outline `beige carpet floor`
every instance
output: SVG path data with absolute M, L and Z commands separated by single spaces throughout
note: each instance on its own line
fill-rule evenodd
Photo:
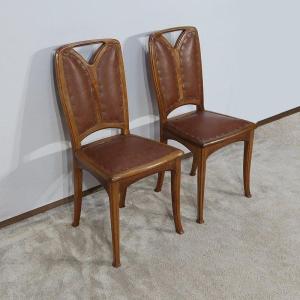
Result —
M 162 193 L 154 193 L 155 177 L 150 177 L 131 186 L 128 191 L 127 207 L 121 210 L 121 269 L 111 268 L 111 236 L 107 195 L 103 190 L 85 198 L 80 228 L 71 228 L 72 205 L 65 205 L 0 230 L 0 299 L 259 299 L 300 299 L 300 113 L 257 129 L 255 141 L 252 174 L 252 199 L 243 198 L 242 179 L 242 143 L 227 147 L 211 156 L 208 162 L 206 188 L 206 222 L 203 226 L 196 223 L 196 177 L 188 176 L 191 160 L 184 160 L 181 193 L 181 211 L 185 235 L 175 234 L 171 211 L 170 188 L 170 176 L 166 177 Z

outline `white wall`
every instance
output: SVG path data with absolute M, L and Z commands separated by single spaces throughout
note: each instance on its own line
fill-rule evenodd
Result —
M 299 89 L 300 69 L 299 57 L 300 49 L 299 29 L 300 21 L 298 14 L 300 7 L 299 1 L 295 0 L 278 1 L 199 0 L 174 1 L 166 0 L 101 1 L 97 0 L 64 0 L 41 1 L 35 0 L 20 1 L 12 0 L 8 1 L 0 0 L 0 7 L 0 78 L 1 88 L 0 133 L 1 139 L 0 162 L 0 221 L 72 194 L 72 184 L 69 159 L 70 155 L 68 138 L 62 125 L 52 77 L 52 55 L 57 47 L 68 42 L 94 38 L 115 37 L 122 42 L 127 78 L 131 126 L 136 128 L 134 132 L 153 137 L 157 135 L 153 125 L 147 125 L 157 118 L 157 108 L 150 95 L 146 70 L 144 49 L 149 32 L 156 30 L 179 25 L 193 25 L 198 28 L 202 44 L 206 108 L 256 121 L 281 112 L 299 105 L 300 93 Z M 88 187 L 96 183 L 86 176 L 85 181 Z

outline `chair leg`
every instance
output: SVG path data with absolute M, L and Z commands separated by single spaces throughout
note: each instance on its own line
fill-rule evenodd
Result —
M 198 157 L 198 172 L 197 181 L 198 211 L 197 221 L 200 225 L 204 223 L 204 199 L 205 183 L 206 163 L 206 158 L 207 160 L 206 154 L 204 149 L 201 149 L 199 154 Z
M 120 188 L 118 183 L 112 183 L 109 189 L 110 212 L 111 224 L 112 237 L 113 259 L 112 265 L 117 268 L 121 265 L 120 262 L 120 239 L 119 218 L 119 214 L 120 192 Z
M 126 197 L 127 187 L 122 187 L 120 190 L 120 202 L 119 206 L 120 208 L 124 208 L 125 206 L 125 201 Z
M 82 200 L 82 169 L 78 167 L 77 163 L 74 159 L 73 166 L 74 186 L 74 211 L 72 227 L 77 227 L 79 224 L 81 212 Z
M 155 190 L 155 192 L 159 192 L 161 191 L 164 180 L 164 178 L 165 172 L 163 171 L 164 172 L 159 172 L 158 175 L 157 182 Z M 161 142 L 167 144 L 167 140 L 163 138 L 161 138 Z
M 176 161 L 176 165 L 175 169 L 171 171 L 171 183 L 172 201 L 173 215 L 175 226 L 176 231 L 179 235 L 180 234 L 184 233 L 181 222 L 180 209 L 180 186 L 181 166 L 181 161 L 182 160 L 178 159 Z
M 195 176 L 196 174 L 196 172 L 198 164 L 198 156 L 197 154 L 193 154 L 193 160 L 191 169 L 190 174 L 190 176 Z
M 249 137 L 247 141 L 246 139 L 244 142 L 244 152 L 243 171 L 244 191 L 246 197 L 250 198 L 251 197 L 250 186 L 250 175 L 251 163 L 253 144 L 254 130 L 253 130 L 249 133 Z
M 159 192 L 161 191 L 164 179 L 165 171 L 161 172 L 159 172 L 158 175 L 157 184 L 155 190 L 155 192 Z

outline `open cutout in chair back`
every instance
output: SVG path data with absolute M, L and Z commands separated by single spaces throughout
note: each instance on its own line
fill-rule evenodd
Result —
M 162 121 L 166 120 L 169 113 L 177 107 L 188 104 L 196 104 L 199 110 L 204 110 L 203 101 L 203 88 L 202 75 L 201 58 L 199 41 L 197 29 L 193 27 L 179 27 L 156 32 L 150 35 L 149 44 L 150 60 L 159 108 Z M 182 31 L 173 47 L 164 35 L 175 31 Z
M 67 118 L 73 144 L 75 149 L 80 147 L 80 141 L 90 134 L 98 130 L 106 128 L 120 128 L 125 135 L 129 132 L 128 119 L 127 94 L 121 49 L 119 41 L 110 39 L 108 40 L 94 40 L 81 42 L 65 45 L 57 50 L 55 62 L 56 66 L 56 74 L 59 93 L 65 116 Z M 77 47 L 87 46 L 100 43 L 100 46 L 87 62 L 75 49 Z

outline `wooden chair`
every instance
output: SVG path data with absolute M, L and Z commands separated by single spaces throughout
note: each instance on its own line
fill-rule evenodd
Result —
M 170 170 L 171 175 L 172 204 L 176 233 L 183 233 L 180 216 L 180 165 L 183 152 L 177 149 L 158 142 L 130 134 L 129 127 L 127 94 L 121 48 L 118 40 L 108 39 L 86 41 L 65 45 L 57 50 L 55 60 L 57 86 L 64 114 L 70 131 L 73 154 L 74 188 L 74 215 L 73 226 L 79 226 L 82 198 L 82 169 L 86 169 L 96 177 L 109 194 L 113 255 L 113 267 L 120 267 L 119 224 L 119 207 L 125 207 L 126 190 L 129 185 L 142 178 L 160 172 Z M 121 134 L 99 140 L 82 146 L 81 141 L 90 134 L 105 128 L 121 128 Z M 101 45 L 88 62 L 76 51 L 76 47 L 86 46 L 97 44 Z
M 249 181 L 250 177 L 250 169 L 254 130 L 256 125 L 244 120 L 205 110 L 204 108 L 202 72 L 199 40 L 197 29 L 193 27 L 177 27 L 156 32 L 150 35 L 149 44 L 149 52 L 152 74 L 159 108 L 160 118 L 160 134 L 161 142 L 166 143 L 168 139 L 176 140 L 188 148 L 193 153 L 193 161 L 190 175 L 194 176 L 198 167 L 198 212 L 197 223 L 204 223 L 203 213 L 204 207 L 204 194 L 206 163 L 208 156 L 217 150 L 231 143 L 239 141 L 244 141 L 244 162 L 243 167 L 244 189 L 245 197 L 251 197 Z M 193 104 L 197 107 L 195 111 L 180 115 L 169 119 L 168 116 L 174 109 L 187 104 Z M 181 32 L 174 46 L 173 47 L 163 34 L 170 34 L 168 33 L 181 31 Z M 163 183 L 164 172 L 161 172 L 158 177 L 156 191 L 160 191 Z

